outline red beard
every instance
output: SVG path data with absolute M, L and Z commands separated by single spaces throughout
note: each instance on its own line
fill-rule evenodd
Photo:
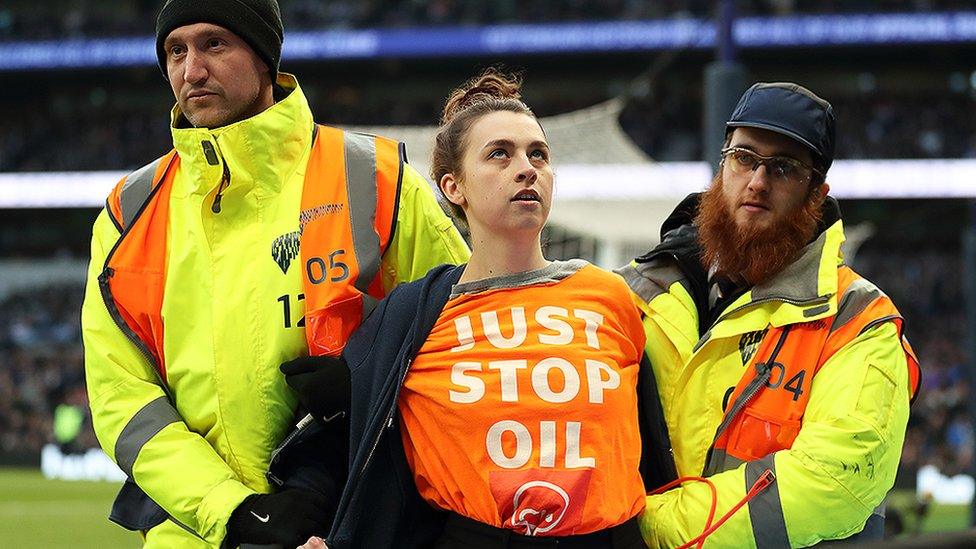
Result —
M 699 232 L 698 238 L 702 249 L 701 259 L 706 269 L 714 265 L 717 269 L 717 273 L 734 278 L 742 277 L 751 285 L 761 284 L 776 275 L 795 260 L 799 251 L 811 241 L 821 216 L 822 198 L 814 186 L 800 207 L 768 228 L 752 227 L 738 227 L 722 193 L 722 176 L 719 172 L 708 190 L 702 196 L 694 222 Z

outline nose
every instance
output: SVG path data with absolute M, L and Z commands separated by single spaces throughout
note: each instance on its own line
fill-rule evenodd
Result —
M 186 53 L 184 61 L 184 79 L 187 83 L 194 84 L 202 84 L 209 76 L 204 57 L 195 51 L 191 50 Z
M 533 184 L 538 179 L 538 171 L 528 158 L 524 156 L 520 156 L 520 163 L 519 170 L 515 178 L 517 182 L 529 185 Z
M 763 192 L 769 189 L 769 174 L 765 164 L 760 164 L 754 168 L 750 176 L 750 179 L 747 187 L 754 192 Z

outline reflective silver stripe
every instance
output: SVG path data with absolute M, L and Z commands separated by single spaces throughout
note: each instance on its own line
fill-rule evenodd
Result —
M 173 407 L 164 395 L 147 404 L 132 417 L 122 431 L 116 442 L 115 449 L 115 457 L 118 465 L 130 478 L 134 478 L 132 470 L 135 462 L 143 446 L 159 432 L 168 425 L 182 420 L 181 416 Z
M 186 531 L 196 537 L 204 541 L 207 541 L 203 537 L 191 528 L 176 519 L 170 515 L 167 518 L 182 529 Z
M 849 322 L 866 309 L 870 304 L 883 295 L 880 289 L 870 282 L 862 278 L 854 281 L 850 284 L 841 297 L 838 307 L 838 311 L 830 330 L 831 334 L 840 329 Z
M 778 489 L 778 480 L 776 480 L 748 502 L 751 523 L 757 549 L 777 549 L 790 547 L 790 543 Z M 747 493 L 766 469 L 770 469 L 775 475 L 775 467 L 774 454 L 770 454 L 760 460 L 748 462 L 745 469 L 745 489 Z
M 871 321 L 860 331 L 858 335 L 860 335 L 877 326 L 886 322 L 893 321 L 901 320 L 903 318 L 898 315 L 889 315 Z M 903 341 L 905 336 L 902 336 Z
M 376 158 L 375 137 L 349 132 L 344 132 L 347 191 L 351 220 L 354 251 L 359 268 L 359 274 L 353 285 L 365 295 L 370 283 L 375 277 L 380 267 L 381 254 L 379 236 L 374 227 L 377 203 Z
M 127 229 L 151 193 L 154 174 L 162 159 L 160 158 L 131 173 L 127 176 L 120 192 L 120 205 L 122 216 L 122 226 Z
M 718 473 L 735 469 L 739 467 L 744 461 L 734 456 L 727 454 L 726 449 L 713 449 L 705 468 L 704 476 L 708 477 Z
M 804 317 L 809 318 L 819 315 L 826 312 L 830 309 L 829 303 L 803 310 Z
M 677 265 L 654 261 L 650 263 L 635 265 L 631 264 L 614 271 L 622 276 L 632 290 L 647 303 L 668 290 L 676 282 L 685 282 L 685 277 Z M 684 283 L 683 286 L 690 295 L 690 291 Z

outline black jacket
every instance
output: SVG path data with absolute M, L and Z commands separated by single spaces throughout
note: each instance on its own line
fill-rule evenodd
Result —
M 398 287 L 380 304 L 348 342 L 343 355 L 350 369 L 352 392 L 349 426 L 350 444 L 348 478 L 342 491 L 328 541 L 329 548 L 364 547 L 423 547 L 435 540 L 442 531 L 446 513 L 433 508 L 421 498 L 406 460 L 397 414 L 397 399 L 411 362 L 424 343 L 449 298 L 452 287 L 460 278 L 464 266 L 441 266 L 432 270 L 423 279 Z M 638 392 L 642 443 L 641 472 L 648 491 L 677 478 L 653 371 L 645 359 L 639 373 Z M 334 481 L 335 473 L 282 466 L 294 460 L 294 454 L 314 449 L 319 424 L 309 423 L 302 433 L 294 432 L 275 455 L 269 475 L 280 485 L 298 485 L 314 488 Z

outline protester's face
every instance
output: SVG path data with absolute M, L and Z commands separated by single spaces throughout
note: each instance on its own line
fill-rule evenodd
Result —
M 198 23 L 180 27 L 172 31 L 164 42 L 168 77 L 179 107 L 192 126 L 212 128 L 224 126 L 260 113 L 273 104 L 269 68 L 246 42 L 226 28 L 208 23 Z
M 446 197 L 464 210 L 473 238 L 487 234 L 508 235 L 523 233 L 526 237 L 537 236 L 546 222 L 552 204 L 553 176 L 548 143 L 537 120 L 527 114 L 504 111 L 496 111 L 483 116 L 472 124 L 465 138 L 461 174 L 448 174 L 440 183 Z
M 731 158 L 727 158 L 722 167 L 723 198 L 739 230 L 758 231 L 768 229 L 782 223 L 786 218 L 795 212 L 808 197 L 810 188 L 809 183 L 778 180 L 772 176 L 765 164 L 752 171 L 747 170 L 743 173 L 736 173 L 730 167 Z M 811 164 L 812 156 L 808 149 L 797 141 L 778 133 L 762 129 L 742 127 L 734 130 L 728 146 L 747 149 L 763 156 L 786 156 L 807 165 Z

